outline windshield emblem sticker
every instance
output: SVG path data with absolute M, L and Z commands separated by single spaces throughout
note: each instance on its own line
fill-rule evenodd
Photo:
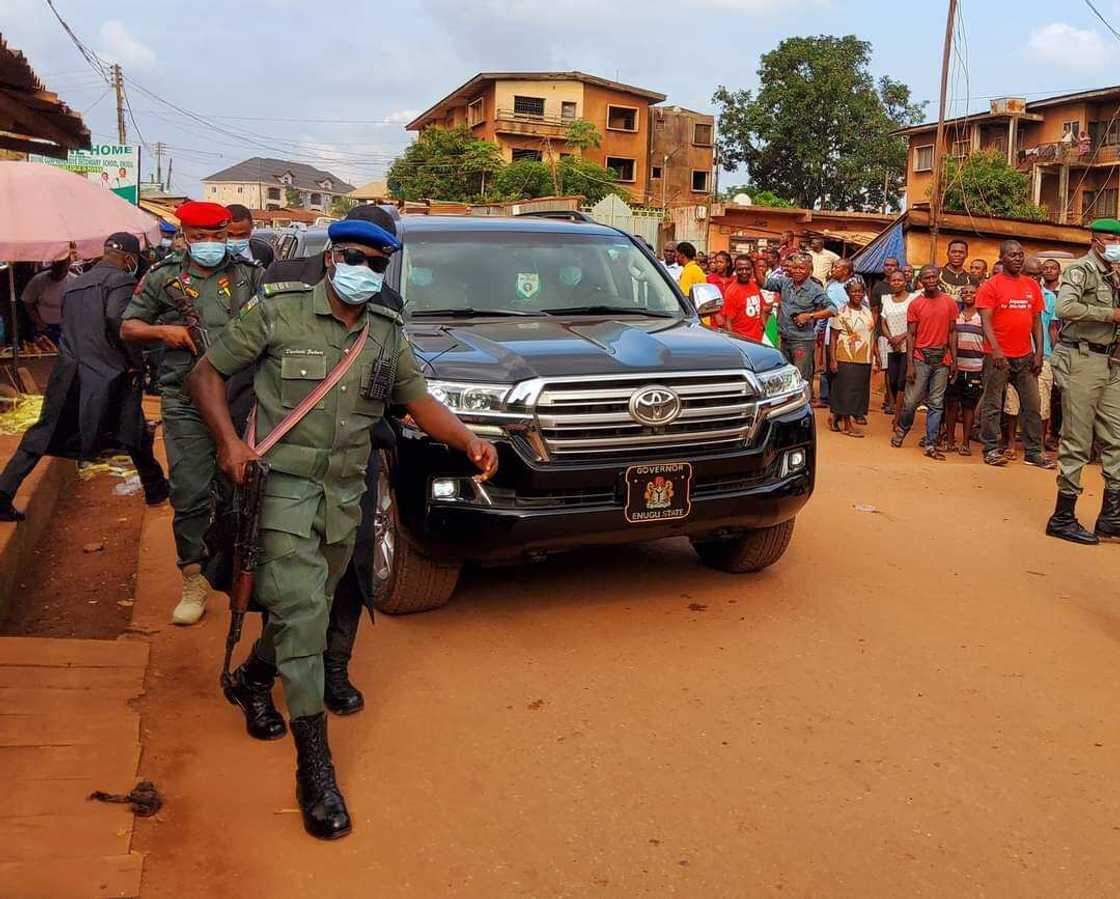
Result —
M 533 272 L 521 272 L 517 274 L 516 288 L 516 292 L 519 298 L 523 300 L 529 300 L 536 296 L 540 290 L 540 277 L 539 273 Z

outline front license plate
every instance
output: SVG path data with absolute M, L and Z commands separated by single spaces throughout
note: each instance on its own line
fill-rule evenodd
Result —
M 691 507 L 690 497 L 692 477 L 692 467 L 690 463 L 677 462 L 629 466 L 625 475 L 627 490 L 625 517 L 629 523 L 663 522 L 688 517 Z

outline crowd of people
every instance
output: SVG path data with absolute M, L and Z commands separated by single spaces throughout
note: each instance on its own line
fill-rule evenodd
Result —
M 796 233 L 785 231 L 780 244 L 748 254 L 701 253 L 689 242 L 665 244 L 663 262 L 686 295 L 696 283 L 715 283 L 724 294 L 724 308 L 706 324 L 751 339 L 773 342 L 809 384 L 815 405 L 829 410 L 828 426 L 851 438 L 864 438 L 875 375 L 882 373 L 882 413 L 890 417 L 891 446 L 902 448 L 921 411 L 925 412 L 924 432 L 918 443 L 927 459 L 943 462 L 951 452 L 970 457 L 977 442 L 983 463 L 1000 468 L 1020 459 L 1029 466 L 1058 472 L 1058 505 L 1046 529 L 1049 534 L 1084 544 L 1120 535 L 1120 381 L 1115 376 L 1120 360 L 1115 324 L 1120 322 L 1120 223 L 1109 219 L 1093 222 L 1091 253 L 1064 269 L 1059 258 L 1028 256 L 1019 240 L 1004 240 L 994 263 L 970 257 L 967 240 L 952 239 L 942 264 L 926 264 L 917 272 L 896 257 L 887 257 L 871 286 L 850 262 L 825 248 L 823 238 L 814 235 L 805 249 Z M 1093 533 L 1080 526 L 1073 513 L 1083 468 L 1099 448 L 1107 487 L 1102 512 Z M 1058 291 L 1068 292 L 1061 315 Z M 1065 376 L 1056 378 L 1058 360 Z

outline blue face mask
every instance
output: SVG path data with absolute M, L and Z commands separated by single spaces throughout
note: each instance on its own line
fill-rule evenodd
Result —
M 380 291 L 384 280 L 384 273 L 374 273 L 367 265 L 350 265 L 343 263 L 336 263 L 331 278 L 331 283 L 340 299 L 351 305 L 363 305 L 374 295 Z
M 236 256 L 244 254 L 249 248 L 249 239 L 245 238 L 238 239 L 232 238 L 227 241 L 228 249 L 231 255 Z
M 171 238 L 165 238 L 160 239 L 160 246 L 164 248 L 170 247 L 172 242 Z
M 215 267 L 220 264 L 225 257 L 227 249 L 226 241 L 199 241 L 189 244 L 190 255 L 195 262 L 204 267 Z
M 1114 244 L 1105 244 L 1104 249 L 1103 256 L 1105 260 L 1111 263 L 1115 263 L 1120 262 L 1120 244 L 1112 243 Z

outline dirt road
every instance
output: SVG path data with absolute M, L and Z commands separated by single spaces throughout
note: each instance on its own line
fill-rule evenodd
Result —
M 1120 546 L 1078 548 L 1041 535 L 1054 491 L 1052 475 L 1018 466 L 996 471 L 972 459 L 930 463 L 914 448 L 891 450 L 877 415 L 878 436 L 861 442 L 823 433 L 817 495 L 799 519 L 791 551 L 775 569 L 750 578 L 701 569 L 684 541 L 574 555 L 536 566 L 471 574 L 453 604 L 439 613 L 379 621 L 361 634 L 354 674 L 368 696 L 363 715 L 329 721 L 338 767 L 355 822 L 354 836 L 332 845 L 305 837 L 294 805 L 291 742 L 255 743 L 216 689 L 225 615 L 211 615 L 200 629 L 157 633 L 144 711 L 143 775 L 157 781 L 169 799 L 158 821 L 138 821 L 137 848 L 147 852 L 144 897 L 471 897 L 831 895 L 1107 896 L 1120 892 L 1120 724 L 1115 713 L 1120 685 Z M 136 624 L 161 626 L 174 602 L 168 522 L 149 516 Z M 1093 471 L 1083 509 L 1090 521 L 1099 505 L 1100 473 Z

